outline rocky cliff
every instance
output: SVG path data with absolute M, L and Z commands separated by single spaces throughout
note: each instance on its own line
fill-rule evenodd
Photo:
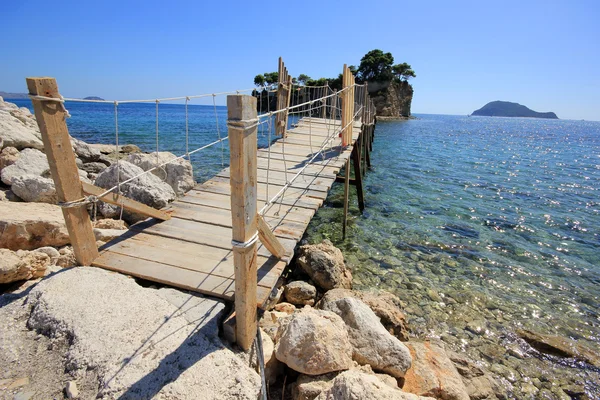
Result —
M 368 82 L 368 87 L 369 93 L 376 107 L 378 117 L 403 118 L 411 117 L 411 106 L 413 95 L 413 87 L 406 81 L 388 81 L 386 82 Z

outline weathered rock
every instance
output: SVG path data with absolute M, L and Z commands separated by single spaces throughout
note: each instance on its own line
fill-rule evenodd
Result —
M 55 248 L 54 247 L 46 246 L 47 247 L 42 247 L 35 250 L 37 252 L 43 253 L 49 256 L 51 261 L 51 265 L 55 265 L 60 255 L 59 251 Z
M 37 202 L 55 204 L 57 203 L 57 195 L 53 180 L 52 179 L 34 175 L 23 175 L 14 177 L 11 189 L 14 193 L 26 202 Z
M 40 176 L 47 175 L 49 171 L 49 165 L 45 154 L 38 150 L 28 148 L 21 151 L 20 155 L 14 164 L 8 166 L 2 169 L 1 174 L 1 179 L 4 184 L 8 185 L 12 185 L 14 178 L 27 175 L 33 175 Z
M 288 314 L 289 315 L 293 314 L 296 310 L 296 308 L 293 304 L 286 302 L 283 302 L 279 303 L 274 306 L 274 310 L 277 311 Z
M 408 341 L 409 335 L 405 316 L 402 310 L 402 302 L 398 297 L 388 292 L 381 290 L 358 291 L 338 288 L 327 291 L 316 307 L 323 308 L 324 304 L 343 298 L 350 297 L 357 298 L 365 303 L 380 319 L 384 327 L 393 335 L 402 341 Z
M 478 366 L 462 354 L 456 353 L 457 352 L 446 351 L 446 353 L 451 360 L 454 364 L 456 368 L 460 375 L 467 379 L 478 377 L 484 375 L 484 371 Z
M 67 398 L 70 399 L 75 399 L 79 397 L 79 392 L 75 381 L 68 381 L 65 387 L 65 393 Z
M 23 200 L 16 195 L 11 189 L 0 188 L 0 201 L 22 202 Z
M 430 396 L 446 400 L 469 400 L 469 396 L 466 388 L 459 374 L 451 360 L 447 356 L 443 348 L 436 344 L 429 342 L 408 342 L 407 344 L 413 359 L 413 366 L 407 371 L 403 388 L 404 391 L 424 396 Z
M 85 142 L 81 140 L 71 137 L 71 142 L 74 152 L 84 163 L 88 163 L 97 161 L 100 159 L 101 153 L 94 147 L 89 145 Z
M 95 228 L 94 227 L 93 232 L 97 241 L 100 241 L 107 242 L 115 238 L 120 236 L 128 231 L 129 230 L 115 229 L 105 229 Z
M 97 376 L 99 390 L 98 397 L 108 398 L 163 399 L 257 399 L 261 378 L 219 340 L 218 333 L 219 318 L 226 306 L 218 301 L 169 289 L 143 289 L 133 279 L 97 268 L 81 267 L 66 270 L 42 280 L 29 293 L 27 303 L 31 310 L 28 327 L 50 337 L 69 337 L 69 346 L 64 355 L 66 371 L 78 375 L 92 369 Z
M 323 242 L 315 245 L 307 245 L 301 246 L 299 250 L 298 263 L 301 267 L 320 288 L 327 290 L 335 288 L 351 288 L 352 282 L 352 275 L 345 265 L 343 256 L 341 251 L 337 248 L 328 240 L 324 240 Z
M 276 342 L 278 338 L 278 332 L 283 324 L 288 322 L 283 320 L 288 318 L 288 314 L 282 312 L 274 311 L 265 311 L 262 317 L 259 322 L 260 328 L 271 338 L 273 342 Z
M 0 136 L 3 140 L 3 146 L 7 147 L 8 146 L 14 147 L 20 150 L 27 148 L 43 149 L 43 144 L 35 130 L 34 126 L 26 123 L 20 119 L 15 117 L 16 113 L 14 112 L 0 111 Z M 2 103 L 5 104 L 12 104 L 10 103 Z
M 105 144 L 89 143 L 88 146 L 101 153 L 102 154 L 107 155 L 105 154 L 110 154 L 116 151 L 116 146 L 113 144 Z M 123 146 L 119 146 L 119 151 L 122 147 Z
M 16 281 L 33 279 L 43 276 L 47 268 L 51 262 L 50 257 L 46 254 L 38 252 L 24 251 L 23 250 L 15 251 L 0 248 L 0 284 L 10 283 Z
M 0 202 L 0 247 L 15 250 L 21 249 L 28 250 L 35 249 L 40 247 L 49 246 L 59 247 L 69 243 L 69 238 L 61 208 L 52 204 L 38 203 Z
M 385 384 L 375 376 L 358 370 L 351 370 L 340 373 L 333 381 L 333 384 L 330 389 L 321 393 L 316 399 L 321 400 L 342 400 L 355 399 L 384 400 L 435 400 L 429 397 L 421 397 L 410 393 L 406 393 L 399 389 L 395 389 Z
M 155 208 L 162 208 L 175 199 L 175 194 L 172 188 L 153 174 L 145 174 L 130 182 L 121 185 L 121 192 L 125 196 Z M 119 176 L 121 182 L 134 177 L 144 172 L 141 168 L 126 161 L 122 161 L 118 164 L 114 164 L 103 171 L 96 178 L 95 185 L 107 189 L 111 188 L 117 185 Z
M 56 262 L 56 265 L 62 268 L 68 268 L 77 266 L 77 261 L 75 255 L 71 246 L 65 246 L 58 251 L 60 255 Z
M 333 385 L 333 380 L 340 372 L 334 372 L 326 374 L 314 376 L 301 374 L 292 387 L 292 400 L 313 400 L 318 397 L 321 393 L 330 389 Z
M 19 150 L 14 147 L 6 147 L 4 148 L 3 148 L 0 154 L 0 170 L 1 170 L 6 167 L 15 163 L 20 155 L 20 154 Z
M 136 145 L 131 144 L 127 144 L 122 146 L 121 145 L 120 151 L 124 153 L 140 153 L 141 151 L 141 149 Z
M 284 288 L 284 294 L 287 301 L 292 304 L 297 305 L 308 305 L 312 306 L 314 305 L 317 292 L 315 287 L 305 282 L 301 281 L 295 281 L 287 284 Z
M 494 393 L 493 387 L 489 377 L 486 375 L 475 377 L 467 381 L 466 385 L 466 389 L 470 400 L 484 400 L 495 399 L 497 398 Z
M 595 351 L 582 343 L 564 337 L 537 333 L 529 330 L 520 330 L 516 333 L 533 347 L 540 352 L 560 357 L 572 358 L 583 361 L 600 368 L 600 351 Z
M 90 163 L 85 163 L 79 167 L 81 169 L 89 174 L 90 173 L 98 174 L 108 167 L 103 163 L 101 162 L 88 162 Z
M 276 358 L 298 372 L 310 375 L 319 375 L 335 371 L 349 369 L 352 365 L 352 349 L 345 326 L 340 317 L 330 312 L 306 308 L 290 317 L 289 323 L 284 326 L 276 347 Z
M 148 154 L 140 153 L 129 154 L 127 161 L 147 171 L 158 165 L 168 162 L 169 163 L 153 170 L 152 173 L 171 186 L 177 195 L 181 196 L 194 187 L 195 183 L 193 175 L 193 171 L 191 163 L 187 160 L 182 158 L 178 158 L 173 153 L 167 152 L 158 152 L 158 157 L 156 152 Z
M 119 229 L 121 230 L 129 228 L 128 227 L 124 220 L 117 220 L 108 218 L 106 219 L 100 219 L 92 223 L 94 228 L 105 229 Z
M 375 370 L 382 371 L 395 377 L 403 377 L 405 373 L 411 366 L 411 356 L 409 351 L 403 343 L 389 333 L 381 323 L 379 319 L 369 307 L 361 301 L 352 297 L 346 297 L 320 304 L 322 309 L 334 312 L 341 317 L 346 324 L 353 349 L 353 359 L 363 365 L 368 364 Z

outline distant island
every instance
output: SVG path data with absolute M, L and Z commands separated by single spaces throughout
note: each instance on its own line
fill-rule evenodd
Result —
M 553 112 L 536 112 L 523 105 L 517 103 L 502 101 L 494 101 L 487 104 L 481 108 L 473 112 L 471 115 L 476 116 L 486 116 L 509 117 L 528 117 L 535 118 L 558 119 L 557 115 Z
M 25 93 L 16 93 L 0 91 L 0 97 L 4 98 L 5 99 L 28 99 L 29 95 Z M 104 101 L 104 99 L 96 96 L 88 96 L 90 97 L 86 97 L 82 100 L 97 100 Z

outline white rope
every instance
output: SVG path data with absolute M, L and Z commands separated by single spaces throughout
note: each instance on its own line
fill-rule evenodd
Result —
M 258 230 L 250 239 L 244 242 L 241 242 L 234 240 L 231 241 L 232 248 L 245 249 L 251 246 L 256 243 L 259 237 Z
M 238 94 L 248 92 L 255 90 L 255 88 L 250 89 L 246 89 L 215 93 L 195 95 L 174 97 L 164 98 L 160 98 L 133 100 L 91 100 L 72 98 L 62 98 L 62 100 L 67 101 L 74 102 L 97 103 L 113 103 L 116 101 L 121 104 L 128 103 L 152 103 L 158 101 L 160 102 L 181 100 L 203 98 L 218 95 Z M 47 98 L 50 99 L 55 99 L 53 98 Z
M 71 115 L 64 105 L 65 101 L 64 97 L 60 96 L 60 98 L 56 98 L 38 95 L 29 95 L 29 98 L 33 100 L 44 101 L 49 101 L 58 103 L 61 106 L 62 110 L 65 114 L 66 119 L 71 117 Z

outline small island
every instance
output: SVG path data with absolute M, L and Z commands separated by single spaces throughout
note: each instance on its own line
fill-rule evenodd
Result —
M 103 101 L 106 100 L 100 97 L 94 96 L 89 96 L 87 97 L 86 97 L 82 100 L 92 100 Z
M 470 115 L 477 116 L 511 117 L 526 117 L 535 118 L 558 119 L 557 115 L 553 112 L 536 112 L 523 105 L 517 103 L 502 101 L 494 101 L 487 104 Z

